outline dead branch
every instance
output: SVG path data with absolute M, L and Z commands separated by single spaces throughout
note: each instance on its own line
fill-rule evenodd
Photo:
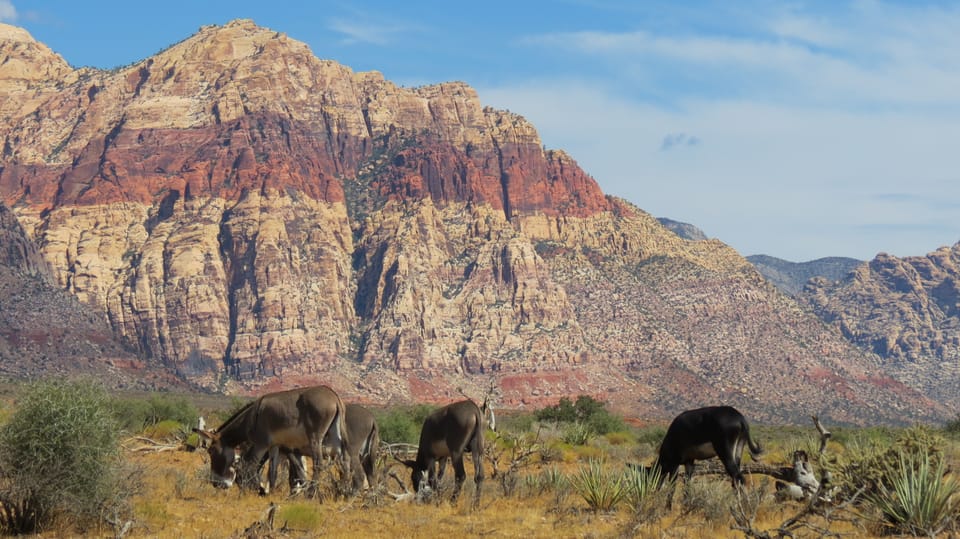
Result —
M 817 415 L 812 415 L 811 417 L 817 430 L 820 434 L 820 442 L 819 453 L 822 455 L 825 451 L 827 444 L 828 439 L 833 435 L 823 426 L 819 419 Z
M 380 450 L 382 454 L 388 454 L 396 460 L 402 462 L 403 462 L 404 458 L 410 458 L 415 457 L 418 451 L 418 446 L 413 444 L 403 443 L 381 443 Z
M 147 437 L 137 436 L 129 438 L 121 443 L 121 447 L 127 451 L 136 452 L 161 452 L 181 449 L 181 443 L 160 442 Z M 138 441 L 141 445 L 133 447 L 130 444 Z
M 741 465 L 741 469 L 744 474 L 767 475 L 781 481 L 792 482 L 794 475 L 794 466 L 775 466 L 763 463 L 754 462 Z M 727 472 L 723 465 L 717 460 L 710 460 L 698 463 L 694 471 L 694 475 L 727 475 Z

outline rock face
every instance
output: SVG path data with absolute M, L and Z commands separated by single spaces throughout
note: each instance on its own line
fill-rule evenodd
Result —
M 845 257 L 827 257 L 805 262 L 796 263 L 765 255 L 753 255 L 746 258 L 754 265 L 762 275 L 781 290 L 792 296 L 801 292 L 808 281 L 816 277 L 824 278 L 830 281 L 838 281 L 843 279 L 858 266 L 863 262 L 859 260 Z
M 164 371 L 141 361 L 133 350 L 126 349 L 117 341 L 111 328 L 101 316 L 53 284 L 50 267 L 39 255 L 37 248 L 25 235 L 15 217 L 4 204 L 0 204 L 0 377 L 19 379 L 35 379 L 42 376 L 64 376 L 81 374 L 95 377 L 113 388 L 164 390 L 189 388 L 187 384 Z
M 868 263 L 860 266 L 845 279 L 835 282 L 819 279 L 808 284 L 800 298 L 812 307 L 820 317 L 837 328 L 847 338 L 884 359 L 891 370 L 910 383 L 956 408 L 960 401 L 960 386 L 957 374 L 960 369 L 960 242 L 952 247 L 944 247 L 925 256 L 902 258 L 881 254 Z
M 0 113 L 0 138 L 5 142 L 0 170 L 0 195 L 38 246 L 58 286 L 98 312 L 121 338 L 145 358 L 211 390 L 250 393 L 312 381 L 327 381 L 350 399 L 446 400 L 496 377 L 507 405 L 537 406 L 566 395 L 594 394 L 635 415 L 670 417 L 683 407 L 723 402 L 739 405 L 753 417 L 791 420 L 820 409 L 822 416 L 845 422 L 930 420 L 948 414 L 942 406 L 877 371 L 876 358 L 862 352 L 765 282 L 746 260 L 717 240 L 685 241 L 637 207 L 603 194 L 596 182 L 562 151 L 544 150 L 534 127 L 517 115 L 482 106 L 474 90 L 461 82 L 401 89 L 375 72 L 357 73 L 333 61 L 319 59 L 303 44 L 244 20 L 212 26 L 152 57 L 118 71 L 76 71 L 17 29 L 0 26 L 6 64 L 33 66 L 0 86 Z

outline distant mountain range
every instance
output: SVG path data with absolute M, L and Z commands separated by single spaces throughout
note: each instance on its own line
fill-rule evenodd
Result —
M 31 292 L 31 303 L 0 297 L 0 309 L 8 316 L 6 373 L 29 373 L 40 360 L 21 341 L 58 323 L 87 334 L 104 327 L 103 352 L 72 345 L 91 338 L 45 338 L 52 370 L 85 370 L 89 362 L 140 365 L 147 380 L 155 372 L 211 391 L 248 394 L 309 383 L 328 383 L 349 400 L 378 402 L 448 401 L 497 381 L 504 406 L 530 408 L 555 403 L 559 397 L 592 394 L 631 416 L 668 419 L 685 408 L 727 403 L 764 422 L 805 421 L 812 412 L 837 423 L 897 423 L 941 421 L 960 406 L 957 373 L 936 368 L 952 357 L 946 350 L 957 336 L 946 255 L 933 273 L 917 269 L 909 291 L 929 293 L 939 312 L 927 308 L 916 319 L 937 315 L 937 355 L 919 354 L 910 365 L 866 333 L 926 341 L 926 330 L 910 332 L 902 315 L 899 330 L 858 325 L 856 306 L 889 288 L 856 289 L 818 280 L 795 298 L 771 285 L 751 263 L 725 244 L 681 223 L 661 222 L 627 201 L 607 195 L 568 153 L 544 148 L 534 126 L 516 114 L 484 106 L 474 89 L 461 82 L 402 88 L 375 72 L 354 72 L 280 33 L 243 20 L 206 28 L 150 58 L 111 72 L 71 66 L 20 28 L 0 24 L 0 199 L 9 209 L 8 228 L 20 252 L 36 252 L 36 260 L 18 271 L 13 291 L 45 270 L 52 295 Z M 887 260 L 876 269 L 899 284 Z M 79 309 L 57 308 L 64 296 Z
M 840 281 L 864 261 L 845 257 L 828 257 L 805 262 L 796 263 L 765 255 L 752 255 L 746 257 L 760 272 L 763 276 L 780 289 L 791 295 L 796 295 L 802 291 L 805 284 L 812 278 L 821 277 L 831 281 Z

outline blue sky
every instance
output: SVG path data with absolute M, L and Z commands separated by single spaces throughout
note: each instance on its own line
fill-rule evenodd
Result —
M 746 255 L 767 254 L 799 262 L 832 255 L 870 259 L 880 251 L 900 256 L 922 255 L 960 239 L 960 2 L 886 1 L 735 1 L 699 2 L 609 0 L 444 2 L 284 2 L 173 0 L 163 2 L 0 0 L 0 21 L 23 27 L 75 66 L 113 67 L 141 60 L 195 33 L 202 26 L 244 17 L 308 44 L 316 56 L 336 60 L 358 71 L 377 70 L 396 83 L 409 86 L 460 79 L 476 88 L 483 103 L 522 114 L 536 126 L 546 147 L 567 150 L 607 193 L 625 198 L 654 215 L 692 223 Z

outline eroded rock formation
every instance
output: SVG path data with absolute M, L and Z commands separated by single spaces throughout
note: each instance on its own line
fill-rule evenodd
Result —
M 840 421 L 924 419 L 943 416 L 945 408 L 876 371 L 876 363 L 762 280 L 746 260 L 718 240 L 686 241 L 628 202 L 609 197 L 565 152 L 545 150 L 534 127 L 517 115 L 483 106 L 474 90 L 462 82 L 401 89 L 375 72 L 357 73 L 333 61 L 318 59 L 304 44 L 245 20 L 203 29 L 155 56 L 116 71 L 75 70 L 20 29 L 0 27 L 0 138 L 5 142 L 0 173 L 0 197 L 11 208 L 51 268 L 56 284 L 99 312 L 123 340 L 146 358 L 212 390 L 254 391 L 318 380 L 328 381 L 347 396 L 376 400 L 449 398 L 460 388 L 495 375 L 512 405 L 534 405 L 579 392 L 597 395 L 632 413 L 669 417 L 680 407 L 723 401 L 740 405 L 757 418 L 804 418 L 813 407 Z

